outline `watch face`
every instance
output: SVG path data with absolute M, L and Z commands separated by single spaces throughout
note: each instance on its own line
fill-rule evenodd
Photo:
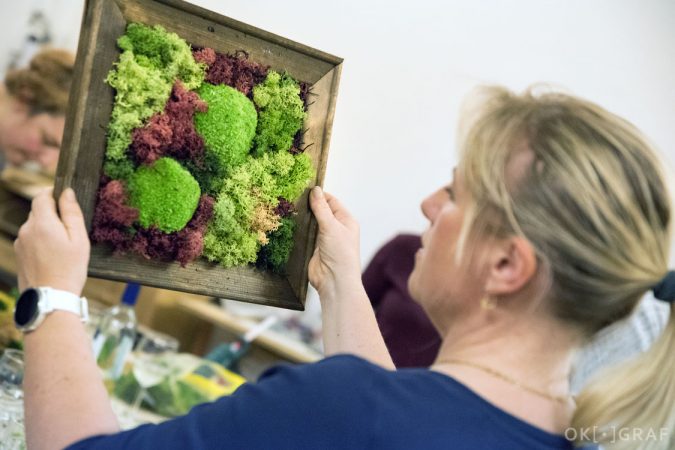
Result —
M 38 314 L 38 310 L 39 294 L 37 290 L 31 288 L 22 293 L 17 302 L 14 316 L 16 325 L 20 327 L 23 327 L 30 324 L 35 319 Z

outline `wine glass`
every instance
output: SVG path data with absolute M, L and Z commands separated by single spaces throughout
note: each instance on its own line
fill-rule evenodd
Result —
M 21 350 L 13 349 L 5 349 L 0 358 L 0 385 L 4 394 L 13 396 L 17 398 L 22 398 L 22 387 L 24 368 L 23 353 Z
M 0 449 L 20 449 L 24 444 L 23 419 L 23 394 L 22 385 L 24 368 L 23 355 L 23 351 L 12 349 L 5 349 L 0 359 Z
M 141 336 L 132 355 L 132 372 L 140 388 L 133 403 L 131 413 L 131 419 L 139 422 L 139 413 L 141 404 L 146 395 L 148 389 L 161 383 L 172 371 L 170 364 L 168 364 L 167 356 L 176 353 L 178 349 L 178 341 L 173 337 L 148 329 L 140 329 Z

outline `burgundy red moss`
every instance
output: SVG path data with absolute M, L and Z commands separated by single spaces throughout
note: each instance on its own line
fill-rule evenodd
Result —
M 123 182 L 119 180 L 111 180 L 103 176 L 100 183 L 92 225 L 92 233 L 91 237 L 94 242 L 101 243 L 105 242 L 110 244 L 117 250 L 127 250 L 130 239 L 129 230 L 138 217 L 138 210 L 132 207 L 127 206 L 128 198 Z
M 294 204 L 282 197 L 278 197 L 278 203 L 274 211 L 275 214 L 282 218 L 290 217 L 295 214 L 296 210 Z
M 202 165 L 204 154 L 204 142 L 202 137 L 196 132 L 193 119 L 195 112 L 206 112 L 208 105 L 194 92 L 186 90 L 181 82 L 177 81 L 173 87 L 172 92 L 163 112 L 154 115 L 144 127 L 134 130 L 130 147 L 131 155 L 138 164 L 151 164 L 163 156 L 170 156 L 177 159 L 194 161 L 198 165 Z
M 263 81 L 267 75 L 270 67 L 248 60 L 249 56 L 247 52 L 241 51 L 236 52 L 234 55 L 217 53 L 212 49 L 208 48 L 193 50 L 193 55 L 196 61 L 206 64 L 208 68 L 206 74 L 205 79 L 208 83 L 215 84 L 224 84 L 233 87 L 249 97 L 251 97 L 253 87 Z
M 148 229 L 133 226 L 138 217 L 138 210 L 127 205 L 128 195 L 125 189 L 124 182 L 103 177 L 100 186 L 92 226 L 92 240 L 97 243 L 108 243 L 116 253 L 135 252 L 146 258 L 167 261 L 177 261 L 183 266 L 199 257 L 203 249 L 203 239 L 207 226 L 213 215 L 214 198 L 207 195 L 201 197 L 196 211 L 192 218 L 185 228 L 173 233 L 165 233 L 153 227 Z

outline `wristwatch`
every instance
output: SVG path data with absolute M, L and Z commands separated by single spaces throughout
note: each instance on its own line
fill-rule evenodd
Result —
M 14 319 L 17 328 L 25 333 L 36 329 L 42 322 L 48 314 L 56 310 L 67 311 L 79 315 L 83 324 L 89 320 L 88 305 L 86 298 L 80 297 L 73 293 L 48 287 L 27 288 L 20 296 L 17 301 L 14 313 Z

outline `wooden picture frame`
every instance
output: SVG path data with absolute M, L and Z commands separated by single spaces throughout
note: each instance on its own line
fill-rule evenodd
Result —
M 340 75 L 342 59 L 179 0 L 87 0 L 85 4 L 74 77 L 55 186 L 55 196 L 68 186 L 74 189 L 83 211 L 87 228 L 90 232 L 106 147 L 106 130 L 113 106 L 114 90 L 103 81 L 120 54 L 115 42 L 125 31 L 126 23 L 133 22 L 163 26 L 167 31 L 174 32 L 193 46 L 210 47 L 218 52 L 232 53 L 242 49 L 247 52 L 252 60 L 311 84 L 313 93 L 304 127 L 307 131 L 303 139 L 317 172 L 313 185 L 321 185 L 324 177 Z M 105 245 L 92 245 L 89 276 L 124 281 L 132 281 L 151 286 L 292 309 L 303 309 L 308 285 L 308 263 L 313 253 L 317 231 L 316 221 L 309 209 L 307 189 L 297 202 L 295 242 L 284 276 L 261 271 L 251 266 L 227 269 L 200 258 L 184 267 L 175 262 L 163 262 L 145 259 L 134 254 L 116 255 Z

